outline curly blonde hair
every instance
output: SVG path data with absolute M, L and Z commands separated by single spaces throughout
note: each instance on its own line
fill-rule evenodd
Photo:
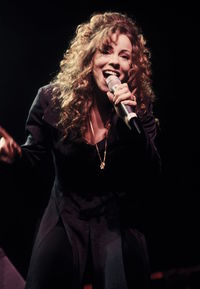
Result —
M 54 97 L 59 101 L 60 109 L 60 116 L 58 125 L 61 127 L 65 138 L 71 130 L 76 136 L 76 138 L 82 138 L 86 130 L 88 115 L 92 105 L 92 97 L 94 90 L 94 85 L 92 77 L 92 59 L 97 49 L 101 49 L 104 45 L 111 42 L 111 35 L 114 33 L 125 34 L 130 40 L 133 47 L 132 56 L 133 64 L 130 70 L 128 82 L 130 90 L 137 88 L 137 111 L 141 116 L 148 111 L 149 104 L 153 101 L 154 95 L 151 84 L 151 72 L 150 51 L 146 46 L 146 42 L 142 34 L 140 29 L 133 20 L 126 15 L 116 12 L 106 12 L 92 15 L 89 21 L 78 26 L 76 30 L 75 37 L 73 38 L 60 63 L 60 71 L 52 82 L 53 86 Z

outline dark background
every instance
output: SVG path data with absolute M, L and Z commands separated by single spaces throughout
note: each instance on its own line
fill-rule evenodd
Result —
M 29 108 L 39 88 L 49 82 L 59 69 L 59 63 L 68 44 L 74 33 L 76 26 L 87 19 L 92 12 L 110 10 L 124 12 L 136 19 L 137 23 L 141 26 L 152 54 L 153 85 L 157 98 L 155 105 L 155 113 L 160 121 L 160 131 L 157 143 L 163 163 L 163 170 L 156 193 L 149 192 L 152 196 L 146 205 L 148 209 L 143 228 L 147 237 L 153 271 L 184 267 L 192 267 L 200 264 L 199 235 L 199 205 L 198 196 L 200 184 L 197 167 L 198 163 L 197 155 L 198 149 L 197 118 L 195 113 L 198 103 L 190 98 L 190 89 L 188 73 L 186 67 L 188 59 L 186 49 L 188 42 L 187 19 L 183 17 L 180 7 L 178 9 L 168 2 L 157 5 L 140 5 L 131 1 L 105 1 L 86 1 L 73 3 L 58 1 L 54 3 L 29 1 L 23 4 L 18 1 L 1 4 L 0 15 L 0 33 L 1 37 L 0 46 L 0 124 L 21 144 L 25 141 L 24 127 Z M 36 228 L 44 208 L 48 200 L 48 195 L 51 184 L 50 176 L 52 172 L 50 163 L 50 169 L 46 172 L 45 177 L 35 173 L 31 176 L 26 172 L 15 173 L 6 167 L 0 168 L 0 245 L 23 276 L 26 274 Z M 34 184 L 29 181 L 35 177 Z

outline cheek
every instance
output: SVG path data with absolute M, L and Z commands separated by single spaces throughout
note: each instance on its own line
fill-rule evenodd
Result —
M 101 69 L 106 63 L 106 58 L 102 55 L 96 54 L 94 57 L 93 62 L 93 66 L 97 69 Z
M 99 68 L 95 66 L 93 68 L 93 76 L 96 82 L 98 82 L 99 76 Z
M 102 76 L 102 69 L 104 65 L 104 63 L 100 60 L 102 59 L 96 59 L 98 60 L 94 61 L 93 66 L 93 75 L 97 82 Z
M 98 61 L 94 59 L 93 66 L 93 74 L 95 78 L 98 77 L 98 72 L 100 68 L 99 63 Z
M 130 69 L 131 69 L 131 64 L 127 63 L 121 66 L 121 68 L 123 73 L 126 79 L 128 77 Z
M 123 71 L 127 72 L 131 69 L 132 63 L 130 62 L 125 61 L 127 62 L 121 62 L 121 67 Z

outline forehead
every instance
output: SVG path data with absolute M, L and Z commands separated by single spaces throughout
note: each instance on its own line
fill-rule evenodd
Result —
M 115 33 L 110 33 L 106 35 L 100 39 L 99 40 L 99 47 L 100 49 L 106 46 L 110 46 L 114 48 L 116 48 L 116 47 L 123 50 L 127 50 L 131 52 L 132 52 L 132 44 L 130 39 L 126 34 L 117 32 L 113 32 Z
M 132 51 L 132 44 L 130 40 L 127 35 L 124 34 L 114 33 L 109 37 L 110 39 L 109 43 L 113 46 L 118 46 L 122 48 L 124 48 L 130 51 Z

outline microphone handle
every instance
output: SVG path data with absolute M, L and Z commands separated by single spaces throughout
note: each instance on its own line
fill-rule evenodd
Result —
M 121 116 L 129 128 L 130 129 L 131 129 L 135 128 L 140 135 L 141 133 L 141 131 L 137 123 L 137 114 L 134 112 L 133 111 L 131 106 L 123 104 L 124 103 L 120 103 L 116 106 L 114 106 L 116 111 L 119 116 Z
M 132 117 L 131 119 L 130 117 L 129 124 L 132 130 L 133 127 L 137 130 L 138 134 L 141 134 L 141 131 L 137 122 L 137 117 Z

